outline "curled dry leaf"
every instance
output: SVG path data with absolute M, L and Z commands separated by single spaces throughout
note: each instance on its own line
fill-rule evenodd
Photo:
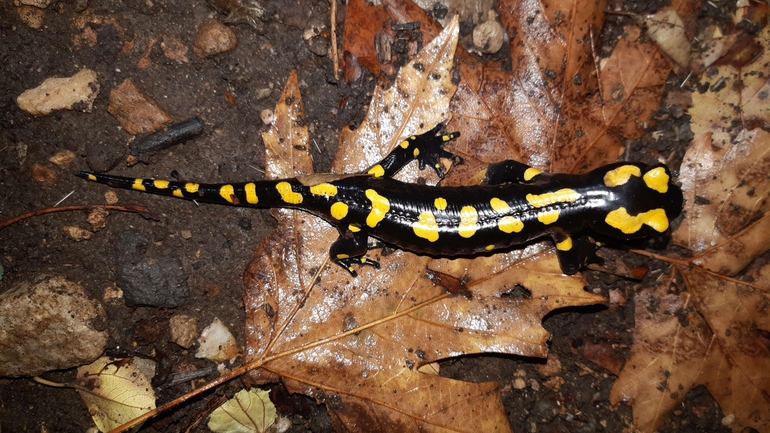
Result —
M 543 261 L 527 259 L 538 247 L 519 257 L 516 252 L 496 260 L 487 258 L 466 268 L 462 261 L 447 262 L 439 269 L 466 277 L 474 296 L 450 296 L 427 277 L 426 265 L 431 259 L 400 250 L 379 258 L 382 269 L 361 268 L 355 280 L 339 267 L 328 264 L 328 246 L 338 237 L 335 229 L 319 219 L 297 210 L 274 211 L 280 222 L 277 230 L 262 241 L 247 269 L 244 299 L 247 311 L 247 359 L 267 359 L 260 370 L 252 372 L 251 380 L 257 383 L 281 379 L 291 392 L 302 392 L 326 403 L 336 430 L 415 430 L 441 427 L 454 430 L 511 431 L 495 383 L 464 383 L 417 371 L 421 366 L 450 356 L 487 352 L 542 356 L 546 354 L 548 333 L 539 325 L 544 315 L 556 308 L 600 302 L 603 298 L 583 292 L 580 278 L 564 278 L 550 252 Z M 427 129 L 444 118 L 453 88 L 448 78 L 457 35 L 456 20 L 411 63 L 403 68 L 391 91 L 378 90 L 364 124 L 356 132 L 344 131 L 333 170 L 352 173 L 378 161 L 402 135 Z M 268 155 L 268 176 L 272 178 L 312 173 L 296 75 L 291 75 L 276 110 L 276 123 L 264 137 Z M 526 286 L 532 295 L 527 298 L 501 295 L 519 285 Z M 406 99 L 393 100 L 395 90 Z M 505 267 L 518 264 L 511 272 Z
M 269 397 L 269 391 L 258 389 L 245 390 L 244 389 L 218 407 L 211 415 L 207 426 L 216 433 L 263 433 L 274 424 L 277 418 L 276 408 Z
M 87 406 L 96 425 L 102 433 L 111 430 L 155 408 L 155 395 L 149 381 L 130 359 L 115 359 L 103 356 L 91 364 L 78 369 L 76 389 Z

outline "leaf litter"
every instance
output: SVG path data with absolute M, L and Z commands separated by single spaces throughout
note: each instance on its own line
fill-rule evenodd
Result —
M 712 80 L 708 91 L 693 94 L 692 129 L 697 135 L 684 157 L 680 177 L 686 200 L 684 220 L 672 236 L 676 243 L 693 251 L 695 255 L 685 259 L 666 259 L 676 265 L 672 274 L 661 278 L 655 287 L 641 291 L 636 297 L 636 324 L 631 355 L 612 390 L 611 402 L 628 401 L 633 405 L 635 428 L 645 432 L 655 431 L 695 386 L 704 385 L 725 414 L 722 424 L 736 432 L 749 428 L 765 432 L 770 426 L 770 319 L 766 311 L 770 301 L 765 261 L 756 260 L 770 248 L 770 218 L 767 214 L 770 134 L 754 125 L 767 124 L 770 119 L 766 104 L 757 102 L 767 98 L 768 83 L 766 75 L 755 72 L 766 68 L 769 57 L 765 48 L 762 54 L 739 66 L 730 63 L 712 67 L 701 76 L 701 81 Z M 756 36 L 758 42 L 767 47 L 769 33 L 767 25 Z M 732 278 L 743 272 L 741 279 Z

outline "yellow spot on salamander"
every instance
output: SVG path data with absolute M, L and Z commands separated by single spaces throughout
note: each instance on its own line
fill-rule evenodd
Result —
M 567 188 L 564 188 L 554 192 L 536 195 L 532 194 L 527 194 L 526 199 L 533 207 L 538 208 L 544 207 L 558 203 L 574 202 L 580 198 L 580 194 L 575 190 Z
M 302 194 L 292 191 L 291 184 L 287 182 L 280 182 L 276 184 L 276 188 L 280 195 L 283 201 L 289 204 L 298 204 L 302 203 L 303 199 Z
M 340 202 L 336 202 L 330 207 L 330 212 L 332 217 L 338 220 L 342 220 L 348 213 L 348 206 L 344 203 Z
M 439 238 L 438 225 L 433 214 L 429 212 L 424 212 L 419 215 L 419 220 L 412 224 L 414 232 L 418 237 L 426 239 L 431 242 L 435 242 Z
M 472 237 L 475 233 L 477 229 L 478 216 L 478 212 L 474 207 L 470 206 L 464 206 L 460 212 L 460 222 L 458 228 L 458 233 L 461 237 L 468 238 Z
M 556 246 L 557 250 L 562 251 L 569 251 L 573 248 L 573 243 L 571 237 L 567 237 L 567 238 L 560 242 L 556 243 Z
M 515 217 L 511 216 L 503 216 L 498 222 L 498 227 L 501 231 L 505 233 L 520 232 L 524 227 L 523 222 L 519 219 Z
M 380 195 L 374 189 L 367 189 L 365 192 L 366 197 L 372 202 L 372 208 L 366 220 L 367 226 L 374 228 L 382 221 L 386 214 L 390 209 L 390 204 L 388 199 Z
M 146 191 L 146 189 L 142 182 L 143 182 L 143 179 L 137 178 L 132 185 L 132 189 L 140 191 Z
M 639 167 L 632 165 L 624 165 L 609 171 L 604 176 L 604 182 L 606 186 L 611 187 L 619 186 L 627 183 L 631 176 L 639 177 L 641 174 Z
M 541 173 L 542 172 L 534 168 L 530 167 L 525 170 L 523 177 L 525 181 L 529 181 L 530 180 Z
M 416 158 L 419 156 L 420 152 L 418 148 L 415 148 L 413 152 L 413 157 Z
M 407 149 L 409 146 L 409 142 L 407 141 L 403 141 L 398 145 L 404 149 Z
M 327 183 L 323 183 L 311 186 L 309 189 L 312 194 L 320 196 L 332 197 L 337 194 L 337 187 L 331 184 Z
M 442 135 L 442 141 L 447 142 L 453 139 L 454 138 L 454 134 L 444 134 L 446 135 Z
M 184 198 L 182 191 L 179 189 L 174 189 L 172 193 L 173 195 L 174 196 L 180 198 Z
M 445 210 L 447 206 L 447 200 L 441 197 L 439 197 L 434 200 L 434 206 L 439 210 Z
M 336 258 L 339 259 L 345 259 L 349 258 L 349 255 L 347 254 L 337 254 Z
M 257 204 L 258 202 L 258 198 L 256 194 L 256 185 L 253 183 L 248 183 L 246 184 L 245 185 L 245 190 L 247 203 L 252 204 Z
M 97 177 L 93 174 L 88 174 L 88 180 L 92 181 L 96 181 L 97 179 Z
M 643 225 L 647 225 L 659 232 L 663 232 L 668 229 L 669 222 L 664 209 L 654 209 L 647 212 L 642 212 L 635 216 L 631 216 L 623 206 L 608 213 L 605 219 L 607 224 L 619 230 L 625 234 L 631 234 L 637 232 Z
M 487 245 L 485 248 L 486 251 L 491 251 L 496 247 L 493 245 Z
M 165 180 L 154 180 L 153 182 L 153 186 L 158 189 L 164 189 L 168 188 L 169 184 L 169 181 Z
M 361 230 L 361 228 L 360 227 L 356 225 L 351 224 L 348 226 L 348 230 L 354 233 L 360 232 Z
M 234 190 L 233 186 L 228 184 L 229 185 L 224 185 L 220 188 L 219 192 L 220 196 L 224 198 L 227 202 L 232 203 L 233 203 L 234 191 Z
M 560 210 L 556 209 L 554 210 L 550 210 L 539 213 L 537 217 L 538 220 L 545 225 L 552 224 L 558 220 L 560 214 Z
M 669 177 L 666 171 L 663 167 L 657 167 L 651 170 L 650 170 L 644 174 L 643 179 L 646 185 L 650 188 L 661 193 L 666 193 L 668 189 Z
M 378 164 L 374 166 L 368 171 L 368 174 L 370 174 L 378 178 L 384 176 L 385 171 L 383 167 L 379 164 Z
M 195 183 L 186 183 L 184 187 L 185 191 L 189 193 L 194 193 L 198 192 L 199 188 L 199 184 Z
M 490 205 L 492 209 L 500 213 L 504 214 L 510 211 L 510 207 L 507 202 L 498 198 L 492 198 L 490 201 Z

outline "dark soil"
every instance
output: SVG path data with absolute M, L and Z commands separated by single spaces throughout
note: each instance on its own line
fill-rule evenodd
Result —
M 333 78 L 330 56 L 312 52 L 302 33 L 314 22 L 328 23 L 329 2 L 305 0 L 274 5 L 282 19 L 265 23 L 262 35 L 246 24 L 232 26 L 239 40 L 235 50 L 206 60 L 187 52 L 188 63 L 167 59 L 160 48 L 161 41 L 177 38 L 190 47 L 198 26 L 210 16 L 224 18 L 202 0 L 92 1 L 82 13 L 75 10 L 83 2 L 55 1 L 45 12 L 43 30 L 28 29 L 9 0 L 0 3 L 0 121 L 0 221 L 31 210 L 52 206 L 71 191 L 75 192 L 63 204 L 103 204 L 105 188 L 79 180 L 71 173 L 100 164 L 114 165 L 110 173 L 134 177 L 154 177 L 217 182 L 229 182 L 263 178 L 264 152 L 260 111 L 273 109 L 290 70 L 298 69 L 316 172 L 327 172 L 341 128 L 362 120 L 376 80 L 372 76 L 351 87 Z M 218 316 L 243 344 L 242 274 L 256 244 L 276 226 L 268 211 L 207 205 L 195 206 L 189 202 L 120 191 L 120 204 L 146 205 L 152 217 L 113 211 L 105 228 L 86 241 L 75 242 L 62 231 L 63 226 L 88 227 L 85 212 L 56 213 L 24 220 L 0 232 L 0 263 L 4 269 L 0 291 L 37 273 L 60 275 L 82 284 L 93 298 L 102 300 L 105 289 L 116 287 L 122 233 L 139 234 L 151 242 L 152 254 L 176 259 L 190 294 L 178 308 L 128 307 L 122 302 L 106 302 L 110 355 L 151 357 L 159 362 L 161 372 L 211 368 L 211 362 L 198 359 L 169 340 L 168 319 L 173 312 L 196 317 L 201 328 Z M 580 356 L 578 349 L 584 342 L 611 342 L 618 357 L 624 358 L 632 341 L 634 284 L 591 271 L 588 290 L 607 295 L 610 288 L 622 291 L 629 304 L 558 312 L 545 319 L 545 326 L 553 334 L 552 353 L 561 363 L 563 384 L 558 390 L 547 387 L 535 367 L 544 364 L 544 360 L 497 356 L 468 357 L 444 362 L 441 375 L 468 381 L 499 381 L 503 388 L 502 399 L 515 431 L 621 432 L 633 419 L 628 406 L 610 407 L 607 397 L 615 376 Z M 205 124 L 204 136 L 155 155 L 150 163 L 127 167 L 118 156 L 125 155 L 130 137 L 106 111 L 110 90 L 129 76 L 178 121 L 198 116 Z M 83 432 L 93 424 L 76 391 L 46 387 L 27 379 L 0 379 L 0 427 L 3 432 L 42 431 Z M 35 87 L 48 77 L 72 75 L 85 66 L 97 72 L 101 89 L 92 113 L 61 111 L 36 119 L 18 109 L 14 99 L 26 89 Z M 689 394 L 684 404 L 665 425 L 663 431 L 727 431 L 719 422 L 723 415 L 706 391 L 699 388 Z M 330 431 L 329 419 L 324 407 L 303 396 L 290 396 L 277 384 L 272 392 L 281 414 L 293 421 L 292 431 Z M 240 384 L 237 380 L 146 424 L 141 431 L 185 431 L 215 394 L 232 394 Z M 161 404 L 201 384 L 202 380 L 175 385 L 161 383 L 156 392 Z M 104 18 L 87 25 L 97 35 L 94 46 L 72 42 L 84 31 L 74 23 L 85 15 Z M 50 156 L 65 149 L 78 155 L 69 168 L 63 170 L 49 163 Z M 32 180 L 32 165 L 38 163 L 57 174 L 52 185 Z M 137 65 L 152 38 L 157 40 L 149 55 L 150 65 L 142 69 Z M 74 370 L 44 375 L 55 381 L 72 381 Z M 680 158 L 685 140 L 669 143 Z M 525 378 L 525 389 L 514 389 L 514 377 Z M 193 431 L 208 431 L 205 418 Z M 337 23 L 344 26 L 343 5 Z M 214 371 L 203 379 L 217 377 Z

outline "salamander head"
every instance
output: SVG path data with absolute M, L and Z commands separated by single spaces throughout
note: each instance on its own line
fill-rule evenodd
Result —
M 610 199 L 601 213 L 588 225 L 594 230 L 602 234 L 622 239 L 640 238 L 661 235 L 667 231 L 672 220 L 680 214 L 683 206 L 683 195 L 681 189 L 674 184 L 669 169 L 663 164 L 649 165 L 637 163 L 616 163 L 597 169 L 590 173 L 595 182 L 608 189 Z

